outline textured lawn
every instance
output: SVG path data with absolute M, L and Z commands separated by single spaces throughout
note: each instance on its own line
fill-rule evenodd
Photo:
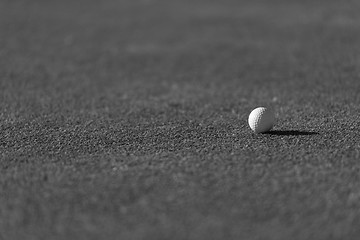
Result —
M 133 239 L 191 239 L 195 240 L 228 239 L 265 240 L 314 239 L 358 239 L 360 232 L 360 4 L 355 1 L 211 1 L 150 0 L 58 1 L 52 0 L 10 1 L 2 0 L 0 7 L 0 240 L 17 239 Z M 277 121 L 273 133 L 253 135 L 247 124 L 248 113 L 257 106 L 271 106 L 276 110 Z

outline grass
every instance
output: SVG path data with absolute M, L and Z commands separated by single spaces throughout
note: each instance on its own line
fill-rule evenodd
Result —
M 357 239 L 360 219 L 359 148 L 359 93 L 360 86 L 358 17 L 356 11 L 357 3 L 276 1 L 239 2 L 229 1 L 115 1 L 107 0 L 100 3 L 93 1 L 46 1 L 4 1 L 0 3 L 0 150 L 0 239 Z M 277 121 L 274 131 L 269 134 L 253 134 L 247 125 L 247 117 L 251 110 L 259 105 L 269 105 L 276 109 Z

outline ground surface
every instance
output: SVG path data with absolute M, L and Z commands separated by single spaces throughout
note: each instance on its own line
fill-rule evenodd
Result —
M 4 1 L 0 2 L 0 217 L 0 239 L 229 239 L 355 239 L 360 232 L 360 44 L 360 5 L 354 1 L 220 1 L 130 0 L 82 1 Z M 247 126 L 247 116 L 253 108 L 263 105 L 273 106 L 277 114 L 276 131 L 271 134 L 254 135 Z

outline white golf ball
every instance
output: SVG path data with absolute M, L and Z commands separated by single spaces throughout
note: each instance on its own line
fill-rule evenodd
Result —
M 261 133 L 266 132 L 272 129 L 275 122 L 275 115 L 273 111 L 271 109 L 263 107 L 258 107 L 251 112 L 248 119 L 248 123 L 251 129 L 256 133 Z

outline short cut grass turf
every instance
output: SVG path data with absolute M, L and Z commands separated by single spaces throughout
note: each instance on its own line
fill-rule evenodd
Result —
M 131 239 L 195 239 L 260 239 L 358 239 L 360 222 L 360 44 L 360 4 L 355 1 L 214 1 L 208 0 L 190 1 L 133 1 L 129 0 L 81 1 L 19 1 L 0 1 L 0 239 Z M 253 134 L 247 125 L 248 113 L 257 106 L 271 106 L 276 110 L 277 120 L 274 131 L 267 134 Z

